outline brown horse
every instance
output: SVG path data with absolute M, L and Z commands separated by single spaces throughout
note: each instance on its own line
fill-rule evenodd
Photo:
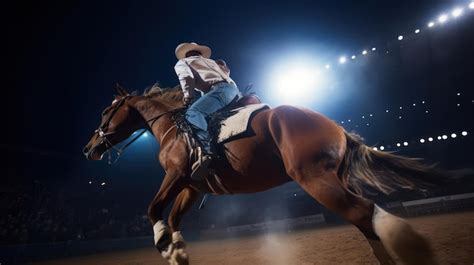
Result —
M 367 239 L 376 257 L 381 264 L 396 264 L 386 250 L 391 251 L 407 264 L 436 264 L 428 243 L 403 220 L 385 211 L 361 195 L 366 184 L 386 194 L 398 188 L 414 189 L 418 182 L 433 183 L 440 178 L 429 168 L 412 159 L 374 150 L 366 145 L 355 135 L 349 133 L 328 118 L 311 110 L 289 106 L 280 106 L 258 112 L 251 121 L 250 128 L 254 134 L 224 144 L 227 161 L 216 165 L 215 169 L 222 182 L 230 193 L 252 193 L 266 190 L 290 181 L 295 181 L 313 198 L 357 227 Z M 88 159 L 100 160 L 105 152 L 140 128 L 151 130 L 160 145 L 159 160 L 166 173 L 160 188 L 149 207 L 148 213 L 154 232 L 155 245 L 170 264 L 188 264 L 184 241 L 179 231 L 179 224 L 183 215 L 197 199 L 200 193 L 224 193 L 214 190 L 209 182 L 192 180 L 189 176 L 190 172 L 189 150 L 172 117 L 173 110 L 182 108 L 182 91 L 178 88 L 163 90 L 155 88 L 143 95 L 130 95 L 121 87 L 111 106 L 104 110 L 101 124 L 83 150 Z M 176 198 L 166 226 L 163 220 L 163 209 Z

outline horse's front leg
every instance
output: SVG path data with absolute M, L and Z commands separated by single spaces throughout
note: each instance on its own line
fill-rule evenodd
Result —
M 179 230 L 179 224 L 183 215 L 192 205 L 196 200 L 198 198 L 199 192 L 191 188 L 187 187 L 180 192 L 176 199 L 168 219 L 168 223 L 172 233 L 172 242 L 168 246 L 165 251 L 161 252 L 164 258 L 167 259 L 170 264 L 175 265 L 186 265 L 189 263 L 187 254 L 185 250 L 185 243 L 183 238 Z
M 172 241 L 172 236 L 168 227 L 163 220 L 163 212 L 166 207 L 181 191 L 185 187 L 183 177 L 181 174 L 177 174 L 167 173 L 159 190 L 150 204 L 148 210 L 148 215 L 151 223 L 153 227 L 154 235 L 154 242 L 156 247 L 161 254 L 167 250 Z

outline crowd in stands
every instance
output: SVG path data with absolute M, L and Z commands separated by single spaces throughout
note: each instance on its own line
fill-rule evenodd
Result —
M 3 215 L 0 219 L 0 244 L 5 245 L 65 241 L 72 240 L 85 240 L 109 238 L 119 238 L 151 235 L 151 227 L 145 212 L 133 212 L 132 207 L 126 207 L 103 199 L 103 194 L 78 194 L 77 201 L 69 191 L 61 190 L 52 190 L 35 180 L 31 186 L 22 186 L 2 188 L 1 192 L 0 205 Z

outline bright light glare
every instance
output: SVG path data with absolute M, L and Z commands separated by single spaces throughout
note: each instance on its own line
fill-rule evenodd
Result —
M 404 36 L 403 38 L 403 35 L 399 35 L 398 38 L 399 41 L 403 40 Z
M 451 136 L 452 138 L 456 138 L 458 136 L 454 133 L 452 133 Z
M 356 57 L 357 56 L 353 55 L 352 54 L 351 59 L 356 59 Z
M 468 135 L 467 131 L 462 131 L 461 135 L 463 136 L 467 136 Z
M 442 139 L 446 140 L 448 137 L 447 135 L 442 135 Z
M 348 59 L 344 56 L 341 56 L 339 59 L 339 63 L 344 64 L 347 60 Z
M 368 54 L 367 53 L 367 50 L 363 50 L 362 53 L 364 55 Z
M 420 143 L 425 143 L 425 139 L 421 138 L 423 139 L 420 139 Z
M 319 71 L 315 68 L 310 67 L 306 66 L 298 66 L 300 67 L 295 67 L 288 71 L 283 71 L 277 79 L 276 85 L 280 96 L 286 99 L 294 100 L 303 99 L 314 93 L 313 91 L 316 87 L 318 83 L 319 75 Z
M 396 146 L 399 147 L 402 145 L 399 143 L 397 143 Z
M 106 185 L 106 183 L 104 182 L 102 182 L 101 185 L 102 186 Z
M 428 23 L 428 27 L 430 27 L 430 28 L 434 26 L 435 24 L 436 23 L 432 21 Z
M 408 142 L 404 142 L 403 144 L 404 146 L 408 146 Z
M 325 67 L 326 69 L 330 69 L 330 65 L 328 64 L 326 64 Z
M 456 18 L 460 16 L 461 14 L 462 16 L 463 10 L 462 8 L 456 8 L 451 12 L 453 13 L 451 13 L 454 18 Z
M 443 14 L 439 16 L 438 19 L 439 22 L 442 23 L 446 22 L 448 20 L 448 16 L 445 14 Z
M 380 150 L 384 151 L 383 150 L 386 148 L 384 146 L 380 146 Z
M 474 9 L 474 1 L 470 3 L 469 6 L 470 9 Z
M 372 51 L 376 51 L 376 47 L 374 47 L 373 46 Z
M 434 138 L 430 137 L 429 136 L 428 141 L 432 142 L 434 140 L 432 139 Z
M 416 34 L 420 33 L 420 29 L 416 29 L 415 31 L 415 35 Z

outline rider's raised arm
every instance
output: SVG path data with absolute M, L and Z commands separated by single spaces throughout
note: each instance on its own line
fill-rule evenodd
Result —
M 195 86 L 194 76 L 190 68 L 186 62 L 183 59 L 178 61 L 174 68 L 179 80 L 182 89 L 184 94 L 184 97 L 187 98 L 192 97 Z

